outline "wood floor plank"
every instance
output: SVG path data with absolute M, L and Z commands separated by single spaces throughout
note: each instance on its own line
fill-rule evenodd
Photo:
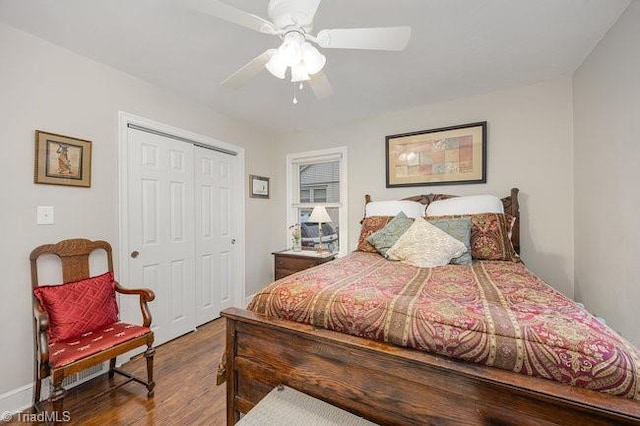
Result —
M 157 347 L 155 358 L 155 396 L 147 400 L 145 387 L 134 382 L 128 383 L 118 389 L 110 390 L 112 383 L 105 374 L 70 390 L 64 402 L 64 409 L 70 411 L 69 425 L 101 425 L 126 426 L 143 425 L 147 426 L 160 425 L 225 425 L 226 407 L 225 386 L 216 386 L 216 369 L 225 346 L 225 320 L 219 319 L 199 327 L 196 331 Z M 146 377 L 146 363 L 143 357 L 124 364 L 123 369 L 141 377 Z M 113 380 L 116 384 L 126 381 L 124 377 L 116 376 Z M 22 425 L 30 423 L 19 422 L 16 415 L 12 423 Z

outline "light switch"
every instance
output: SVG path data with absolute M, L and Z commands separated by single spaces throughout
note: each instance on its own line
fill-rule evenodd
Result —
M 37 206 L 37 224 L 43 225 L 54 224 L 54 206 Z

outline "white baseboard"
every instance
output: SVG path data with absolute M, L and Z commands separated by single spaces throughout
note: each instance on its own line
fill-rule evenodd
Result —
M 28 409 L 32 407 L 33 400 L 34 384 L 29 384 L 0 395 L 0 414 L 7 412 L 14 414 Z M 70 389 L 107 372 L 104 362 L 99 370 L 85 376 L 82 371 L 78 375 L 78 379 L 74 381 L 69 385 L 64 386 L 66 390 Z M 50 385 L 49 378 L 42 381 L 41 400 L 47 399 L 50 391 Z
M 32 406 L 33 384 L 29 384 L 2 394 L 0 394 L 0 413 L 4 414 L 7 412 L 13 414 L 27 409 Z

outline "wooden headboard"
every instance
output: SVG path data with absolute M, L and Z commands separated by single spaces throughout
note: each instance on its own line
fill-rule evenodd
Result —
M 507 196 L 501 199 L 502 203 L 503 203 L 505 215 L 515 217 L 515 221 L 512 230 L 511 241 L 517 254 L 520 254 L 520 218 L 518 197 L 519 189 L 517 188 L 512 188 L 509 196 Z M 427 206 L 434 201 L 457 197 L 457 195 L 441 194 L 428 194 L 424 195 L 420 195 L 404 198 L 403 200 L 417 201 Z M 371 197 L 367 194 L 365 197 L 365 204 L 371 202 Z

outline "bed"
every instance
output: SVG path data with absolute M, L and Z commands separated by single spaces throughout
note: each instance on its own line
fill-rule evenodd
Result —
M 637 369 L 622 376 L 611 369 L 611 364 L 600 370 L 598 389 L 623 394 L 627 398 L 546 379 L 542 369 L 516 355 L 501 361 L 494 355 L 501 350 L 509 352 L 509 343 L 469 344 L 469 337 L 458 336 L 459 345 L 436 345 L 431 338 L 390 333 L 380 340 L 385 331 L 376 331 L 368 326 L 353 335 L 321 328 L 315 325 L 331 323 L 335 329 L 349 332 L 350 322 L 328 314 L 311 320 L 303 296 L 296 301 L 298 311 L 285 306 L 283 318 L 275 318 L 284 303 L 266 304 L 267 300 L 282 292 L 282 279 L 268 287 L 273 290 L 257 296 L 249 310 L 230 308 L 221 313 L 227 319 L 227 344 L 223 372 L 227 385 L 227 422 L 234 424 L 275 386 L 283 384 L 347 410 L 380 424 L 482 425 L 487 424 L 541 425 L 550 424 L 640 424 L 640 407 Z M 346 275 L 335 282 L 344 283 L 354 274 L 346 269 L 380 271 L 381 276 L 389 276 L 388 261 L 367 253 L 354 253 L 350 259 L 339 260 L 344 266 L 327 264 L 288 279 L 298 283 L 318 281 L 332 269 Z M 515 262 L 474 262 L 473 266 L 458 269 L 471 277 L 485 274 L 500 287 L 499 277 L 504 275 L 517 276 L 530 274 L 523 265 Z M 508 197 L 502 199 L 505 215 L 512 217 L 513 228 L 510 237 L 514 250 L 519 253 L 519 222 L 518 189 L 513 189 Z M 411 198 L 424 204 L 451 196 L 430 194 Z M 514 373 L 512 364 L 496 368 L 500 362 L 531 366 L 526 375 Z M 622 365 L 632 363 L 637 355 L 634 348 L 629 348 L 621 358 Z M 566 309 L 570 318 L 587 314 L 574 305 L 559 308 Z M 412 342 L 419 350 L 396 345 L 398 339 Z M 450 277 L 455 267 L 432 268 Z M 355 278 L 347 286 L 362 287 L 362 282 Z M 463 359 L 449 357 L 451 351 L 459 353 Z M 550 289 L 548 295 L 556 302 L 554 292 Z M 436 353 L 425 352 L 431 344 Z M 308 317 L 283 319 L 290 315 Z M 569 382 L 577 379 L 559 378 Z M 401 270 L 390 273 L 401 275 Z M 408 321 L 403 317 L 396 322 Z M 451 334 L 451 328 L 443 332 Z

